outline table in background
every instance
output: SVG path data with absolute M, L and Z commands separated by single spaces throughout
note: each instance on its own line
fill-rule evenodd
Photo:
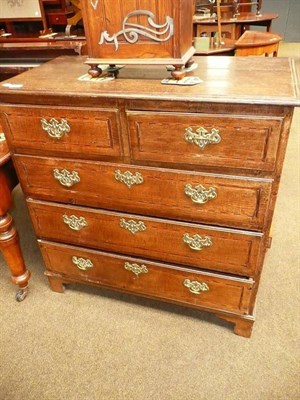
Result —
M 4 257 L 10 270 L 13 283 L 19 286 L 19 290 L 17 291 L 16 298 L 18 301 L 22 301 L 26 297 L 28 281 L 30 277 L 30 273 L 26 268 L 20 246 L 17 232 L 14 226 L 13 220 L 11 216 L 8 212 L 12 203 L 12 196 L 11 192 L 18 182 L 10 157 L 10 153 L 8 149 L 4 134 L 2 133 L 0 125 L 0 250 Z
M 241 13 L 237 18 L 233 18 L 229 15 L 224 15 L 224 18 L 222 18 L 222 32 L 227 35 L 230 39 L 238 39 L 242 34 L 247 26 L 264 26 L 269 33 L 272 23 L 274 19 L 278 18 L 278 14 L 272 13 L 262 13 L 259 17 L 254 13 Z M 217 21 L 215 18 L 209 19 L 198 18 L 195 14 L 193 20 L 194 28 L 194 36 L 201 36 L 201 33 L 205 32 L 210 33 L 217 31 Z

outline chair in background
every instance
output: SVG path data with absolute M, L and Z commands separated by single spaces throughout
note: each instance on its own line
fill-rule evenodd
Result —
M 236 41 L 235 46 L 236 47 L 235 54 L 237 56 L 259 56 L 263 55 L 268 56 L 272 53 L 272 56 L 276 57 L 278 53 L 278 49 L 280 41 L 284 38 L 278 34 L 269 32 L 251 31 L 245 31 L 241 37 Z

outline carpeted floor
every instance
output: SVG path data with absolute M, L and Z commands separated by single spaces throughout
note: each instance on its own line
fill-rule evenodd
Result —
M 71 286 L 63 295 L 52 292 L 43 273 L 44 267 L 35 239 L 22 194 L 19 188 L 14 191 L 15 205 L 13 211 L 27 265 L 32 272 L 29 297 L 21 304 L 14 300 L 15 288 L 10 282 L 9 273 L 2 258 L 0 258 L 0 400 L 223 400 L 300 400 L 299 371 L 300 352 L 299 347 L 300 332 L 299 313 L 299 244 L 300 240 L 299 223 L 300 206 L 299 201 L 299 143 L 300 109 L 295 111 L 273 226 L 273 245 L 267 255 L 257 302 L 256 321 L 251 339 L 242 338 L 233 334 L 231 325 L 208 314 L 99 289 L 82 286 Z M 282 44 L 280 55 L 292 55 L 300 57 L 300 45 Z

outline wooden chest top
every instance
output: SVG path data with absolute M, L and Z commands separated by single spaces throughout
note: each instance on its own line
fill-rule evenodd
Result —
M 0 86 L 0 97 L 2 102 L 15 103 L 31 103 L 34 95 L 36 104 L 60 104 L 60 99 L 64 96 L 64 105 L 67 97 L 70 105 L 84 105 L 82 99 L 87 98 L 90 105 L 96 97 L 98 106 L 114 99 L 141 100 L 159 100 L 172 101 L 248 104 L 283 105 L 300 106 L 299 89 L 293 60 L 286 58 L 263 58 L 213 57 L 193 57 L 198 67 L 188 76 L 199 76 L 204 82 L 194 86 L 164 85 L 160 83 L 162 79 L 170 77 L 165 67 L 155 66 L 148 67 L 128 66 L 122 69 L 117 79 L 113 81 L 99 82 L 78 80 L 87 73 L 87 67 L 84 63 L 86 57 L 70 57 L 64 56 L 51 61 L 38 68 L 34 69 L 10 79 L 6 83 L 13 84 L 7 87 L 3 81 Z

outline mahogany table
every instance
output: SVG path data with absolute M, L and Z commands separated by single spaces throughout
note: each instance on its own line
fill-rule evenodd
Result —
M 18 235 L 13 223 L 13 219 L 8 212 L 11 206 L 12 200 L 11 192 L 18 182 L 4 135 L 0 125 L 0 249 L 6 261 L 11 272 L 13 282 L 20 287 L 16 295 L 17 301 L 21 301 L 26 297 L 28 281 L 30 277 L 30 273 L 26 268 L 19 243 Z M 43 63 L 61 55 L 75 55 L 84 53 L 85 38 L 78 38 L 68 40 L 29 38 L 0 38 L 0 81 L 7 79 L 20 73 L 38 66 Z
M 16 301 L 22 301 L 26 297 L 28 281 L 30 277 L 30 273 L 26 268 L 20 246 L 17 232 L 14 226 L 13 220 L 11 216 L 8 212 L 12 203 L 12 197 L 11 192 L 18 182 L 11 160 L 4 134 L 3 135 L 0 125 L 0 250 L 4 257 L 10 270 L 13 283 L 18 285 L 19 289 L 16 294 Z
M 262 13 L 261 15 L 257 15 L 254 13 L 240 13 L 239 17 L 233 18 L 229 14 L 222 17 L 222 32 L 226 34 L 227 33 L 230 39 L 238 39 L 244 31 L 246 27 L 250 25 L 257 26 L 265 26 L 268 33 L 270 31 L 272 22 L 274 19 L 278 18 L 278 14 L 272 13 Z M 216 31 L 217 21 L 215 18 L 207 19 L 200 18 L 195 14 L 193 19 L 194 29 L 194 36 L 200 36 L 204 32 L 210 33 Z

